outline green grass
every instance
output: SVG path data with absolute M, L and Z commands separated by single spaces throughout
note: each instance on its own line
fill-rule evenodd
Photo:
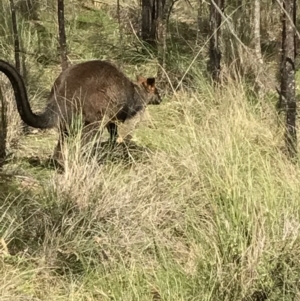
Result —
M 12 106 L 13 98 L 7 86 L 7 99 L 10 104 L 8 145 L 11 155 L 0 176 L 0 274 L 2 279 L 0 287 L 1 300 L 89 301 L 96 300 L 189 300 L 243 300 L 297 300 L 299 294 L 300 255 L 299 164 L 292 164 L 283 153 L 283 129 L 278 122 L 273 96 L 269 94 L 258 101 L 253 95 L 253 86 L 245 79 L 234 81 L 229 77 L 221 89 L 213 89 L 205 77 L 203 62 L 197 62 L 188 74 L 189 79 L 177 93 L 168 93 L 161 105 L 149 107 L 153 128 L 140 123 L 134 134 L 134 145 L 128 148 L 129 155 L 125 158 L 117 151 L 99 163 L 99 157 L 91 155 L 93 151 L 90 146 L 79 147 L 80 127 L 77 136 L 71 137 L 64 150 L 64 172 L 48 167 L 47 160 L 55 147 L 58 137 L 56 131 L 43 131 L 26 135 L 21 134 L 19 117 Z M 155 75 L 157 71 L 156 60 L 136 49 L 129 38 L 118 45 L 118 24 L 107 11 L 79 11 L 70 6 L 67 27 L 71 61 L 95 58 L 113 58 L 132 79 L 139 73 Z M 44 107 L 43 95 L 49 90 L 61 67 L 53 61 L 57 58 L 56 45 L 52 39 L 48 49 L 52 62 L 44 65 L 36 60 L 37 56 L 25 56 L 29 67 L 28 82 L 29 91 L 35 110 Z M 168 60 L 170 75 L 184 74 L 193 58 L 187 51 L 182 56 L 177 45 L 172 48 Z M 53 16 L 42 14 L 42 22 L 46 32 L 54 34 L 56 29 L 50 21 Z M 4 58 L 12 60 L 12 45 L 1 36 Z M 28 51 L 35 50 L 37 35 L 32 34 L 26 45 Z M 28 36 L 26 24 L 21 35 L 22 39 Z M 38 157 L 41 164 L 31 159 Z

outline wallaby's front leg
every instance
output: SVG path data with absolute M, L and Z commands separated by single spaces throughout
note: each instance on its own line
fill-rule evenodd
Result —
M 110 135 L 110 142 L 114 145 L 117 139 L 118 133 L 117 125 L 115 123 L 111 122 L 107 125 L 107 129 Z

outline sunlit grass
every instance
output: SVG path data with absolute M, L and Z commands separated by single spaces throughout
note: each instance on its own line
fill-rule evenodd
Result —
M 111 153 L 107 147 L 100 146 L 100 138 L 86 144 L 81 143 L 82 128 L 78 126 L 63 148 L 63 171 L 48 166 L 46 162 L 52 154 L 59 135 L 53 130 L 21 135 L 19 117 L 13 104 L 13 98 L 8 86 L 4 86 L 9 104 L 8 146 L 11 156 L 0 177 L 0 268 L 2 279 L 0 287 L 1 300 L 185 300 L 295 300 L 299 290 L 300 258 L 299 220 L 300 172 L 299 165 L 290 163 L 283 153 L 283 130 L 278 122 L 274 104 L 267 94 L 263 100 L 254 99 L 250 84 L 226 78 L 226 85 L 215 89 L 209 84 L 202 71 L 194 65 L 187 85 L 175 93 L 169 92 L 160 106 L 149 106 L 152 127 L 140 123 L 133 134 L 132 143 Z M 92 15 L 101 25 L 101 34 L 110 36 L 106 43 L 113 45 L 118 39 L 113 34 L 118 26 L 114 21 L 110 28 L 109 16 L 102 13 L 84 13 L 68 23 L 68 35 L 74 61 L 100 57 L 88 44 L 82 44 L 80 39 L 89 34 L 89 30 L 79 29 L 76 20 L 88 20 Z M 27 59 L 30 66 L 29 85 L 35 108 L 44 108 L 45 100 L 39 95 L 47 91 L 60 71 L 58 64 L 51 63 L 43 68 L 33 59 Z M 132 79 L 140 70 L 155 76 L 155 60 L 145 56 L 145 65 L 133 57 L 122 65 Z M 190 63 L 188 57 L 173 52 L 170 63 L 183 74 Z M 105 48 L 102 57 L 121 53 L 119 48 Z M 27 41 L 26 48 L 34 47 L 35 41 L 34 35 Z M 41 164 L 33 165 L 31 158 L 38 157 Z M 55 44 L 52 40 L 50 48 L 55 58 Z M 8 46 L 5 58 L 11 58 Z M 56 30 L 47 23 L 50 32 Z M 138 61 L 140 65 L 131 64 Z

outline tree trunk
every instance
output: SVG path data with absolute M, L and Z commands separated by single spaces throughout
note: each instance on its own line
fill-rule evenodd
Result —
M 282 48 L 281 71 L 281 81 L 280 102 L 285 101 L 286 113 L 286 128 L 285 139 L 286 145 L 290 158 L 295 158 L 297 151 L 296 119 L 296 108 L 295 85 L 295 69 L 296 47 L 296 33 L 295 29 L 296 19 L 296 0 L 283 0 L 282 25 Z
M 122 32 L 121 21 L 121 17 L 120 13 L 121 15 L 120 4 L 120 0 L 117 0 L 117 12 L 118 24 L 119 28 L 120 42 L 122 41 Z
M 142 0 L 142 26 L 141 35 L 143 40 L 154 47 L 156 47 L 162 37 L 162 33 L 165 31 L 162 28 L 164 16 L 164 11 L 166 0 Z
M 6 115 L 7 117 L 6 111 L 7 113 L 7 107 L 2 93 L 1 86 L 0 89 L 0 169 L 3 165 L 5 160 L 6 154 L 6 146 L 7 126 L 7 120 Z
M 198 3 L 197 20 L 197 32 L 196 41 L 196 45 L 200 45 L 200 38 L 202 34 L 203 18 L 203 10 L 204 2 L 203 0 L 199 0 Z
M 59 35 L 59 43 L 60 47 L 61 63 L 62 71 L 63 71 L 68 68 L 67 48 L 66 38 L 64 20 L 64 0 L 58 0 L 57 5 L 58 3 L 58 15 Z
M 142 5 L 142 17 L 141 34 L 142 40 L 153 46 L 155 45 L 155 40 L 154 19 L 154 14 L 155 10 L 154 5 L 154 0 L 143 0 L 141 1 Z
M 158 61 L 160 66 L 158 70 L 157 77 L 161 80 L 163 79 L 164 75 L 163 69 L 165 69 L 166 41 L 167 24 L 167 20 L 172 8 L 174 2 L 169 6 L 169 1 L 165 0 L 141 0 L 142 8 L 142 39 L 156 50 L 157 50 L 157 55 Z
M 219 83 L 220 81 L 221 60 L 220 41 L 220 36 L 221 32 L 220 28 L 221 22 L 222 17 L 220 11 L 224 12 L 224 0 L 211 0 L 210 7 L 210 28 L 211 36 L 209 48 L 209 58 L 208 69 L 212 76 L 212 78 L 215 83 Z
M 26 20 L 39 20 L 39 14 L 40 0 L 19 0 L 17 3 L 17 7 L 22 15 Z
M 15 65 L 18 72 L 22 75 L 25 82 L 26 83 L 27 76 L 27 72 L 26 70 L 24 54 L 21 56 L 23 57 L 22 64 L 23 69 L 22 67 L 21 69 L 20 49 L 20 42 L 19 38 L 17 22 L 16 11 L 14 0 L 10 0 L 11 15 L 12 21 L 12 25 L 14 41 L 14 47 Z M 28 128 L 27 126 L 23 121 L 21 122 L 22 126 L 23 133 L 27 134 Z
M 165 73 L 161 71 L 166 70 L 166 50 L 167 52 L 166 35 L 167 30 L 166 17 L 167 11 L 165 11 L 165 1 L 156 0 L 157 13 L 155 22 L 156 32 L 157 54 L 160 67 L 158 70 L 157 78 L 158 77 L 161 81 L 164 77 Z
M 242 19 L 244 15 L 243 12 L 243 1 L 241 0 L 237 0 L 235 4 L 236 12 L 234 16 L 235 20 L 234 25 L 235 23 L 235 30 L 239 33 L 241 29 L 242 23 Z
M 257 60 L 256 65 L 255 89 L 259 98 L 261 98 L 263 93 L 264 87 L 260 79 L 261 77 L 261 73 L 263 66 L 263 60 L 261 50 L 261 21 L 260 23 L 261 17 L 261 10 L 260 1 L 262 0 L 254 0 L 253 22 L 254 27 L 253 31 L 254 41 L 254 48 L 256 60 Z
M 260 17 L 261 19 L 260 12 L 260 1 L 262 0 L 255 0 L 254 3 L 254 15 L 253 13 L 254 18 L 253 22 L 254 26 L 254 44 L 255 54 L 257 59 L 260 64 L 263 64 L 263 62 L 261 50 L 261 46 L 260 29 L 261 25 L 260 24 Z

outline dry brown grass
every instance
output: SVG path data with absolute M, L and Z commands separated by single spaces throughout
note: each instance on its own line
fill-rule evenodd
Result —
M 100 148 L 95 157 L 93 144 L 79 145 L 81 131 L 69 139 L 64 148 L 64 173 L 41 165 L 33 166 L 28 163 L 28 156 L 38 156 L 43 163 L 52 152 L 57 139 L 57 132 L 45 131 L 24 136 L 20 134 L 19 118 L 13 106 L 9 111 L 9 146 L 15 158 L 6 165 L 4 171 L 24 176 L 0 183 L 0 267 L 3 281 L 0 287 L 1 300 L 155 300 L 297 300 L 299 293 L 299 226 L 299 181 L 300 171 L 299 164 L 291 164 L 282 152 L 283 130 L 274 108 L 276 95 L 266 93 L 258 100 L 254 95 L 252 82 L 242 76 L 234 80 L 229 76 L 233 70 L 224 70 L 224 85 L 216 90 L 205 80 L 202 71 L 191 67 L 193 85 L 170 96 L 159 106 L 149 107 L 152 127 L 139 123 L 134 130 L 133 141 L 136 147 L 131 149 L 130 142 L 122 151 L 103 156 L 106 151 Z M 44 74 L 42 87 L 50 87 L 57 70 L 49 66 Z M 256 69 L 243 51 L 238 51 L 237 56 L 251 72 Z M 176 68 L 188 65 L 192 60 L 183 53 L 176 56 Z M 153 72 L 155 61 L 138 67 Z M 126 64 L 131 75 L 136 72 L 135 65 Z M 94 55 L 85 49 L 87 59 Z M 18 150 L 12 142 L 15 138 L 18 142 Z M 5 97 L 12 103 L 11 92 Z M 135 119 L 129 126 L 130 131 L 134 127 Z M 184 19 L 189 8 L 181 13 Z M 266 81 L 267 87 L 273 81 Z M 44 103 L 38 103 L 40 109 Z

